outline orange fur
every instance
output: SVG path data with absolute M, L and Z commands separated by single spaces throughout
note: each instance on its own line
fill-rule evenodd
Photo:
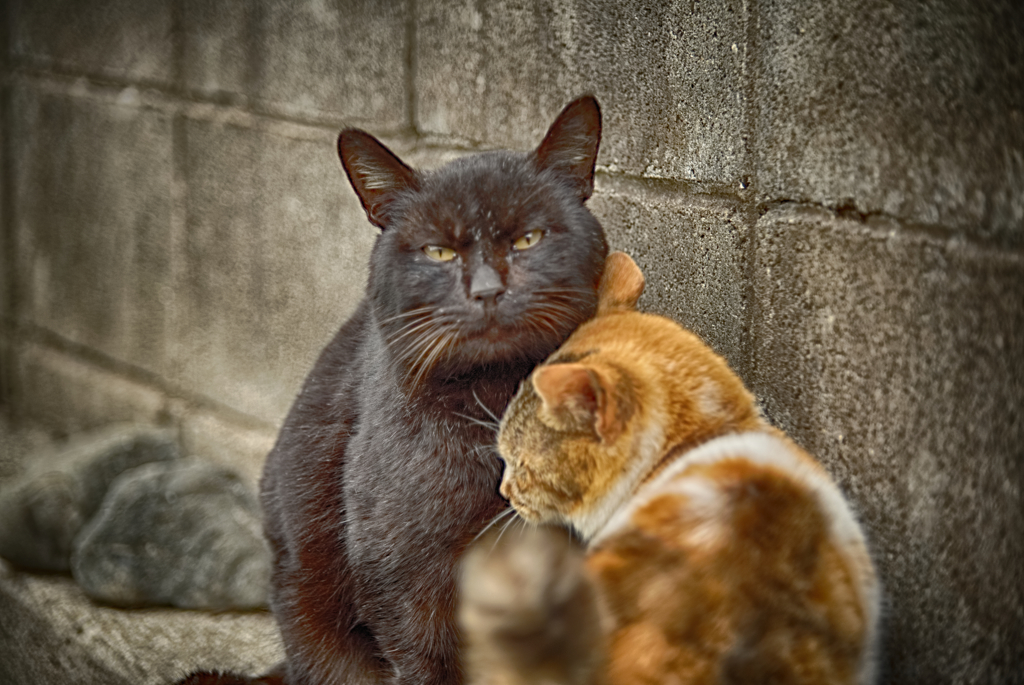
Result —
M 864 537 L 841 493 L 818 462 L 761 417 L 753 397 L 725 362 L 692 333 L 666 318 L 635 312 L 644 277 L 630 258 L 618 253 L 608 257 L 597 317 L 581 326 L 525 383 L 502 419 L 498 447 L 507 465 L 500 490 L 526 521 L 569 525 L 588 543 L 586 564 L 578 566 L 581 582 L 592 583 L 603 629 L 590 643 L 604 658 L 587 673 L 589 683 L 718 683 L 722 682 L 865 683 L 873 680 L 880 593 Z M 560 572 L 537 554 L 531 582 L 552 584 Z M 472 588 L 489 571 L 479 562 L 465 571 L 463 588 Z M 531 533 L 508 537 L 505 546 L 528 545 Z M 497 672 L 516 670 L 515 660 L 493 668 Z M 484 678 L 471 668 L 471 682 L 502 682 Z

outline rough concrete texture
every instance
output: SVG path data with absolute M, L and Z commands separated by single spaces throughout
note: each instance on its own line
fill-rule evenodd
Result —
M 37 343 L 21 343 L 16 346 L 14 378 L 18 401 L 14 406 L 16 413 L 31 418 L 66 434 L 102 427 L 113 422 L 135 422 L 153 425 L 163 422 L 167 408 L 167 397 L 158 389 L 84 360 L 74 354 Z
M 10 21 L 11 47 L 14 57 L 27 63 L 66 72 L 84 73 L 101 77 L 148 83 L 168 83 L 173 77 L 174 62 L 173 23 L 173 4 L 162 0 L 106 0 L 102 2 L 81 2 L 77 0 L 14 0 L 7 3 Z
M 56 576 L 33 576 L 17 572 L 0 559 L 0 681 L 8 685 L 170 685 L 194 670 L 220 668 L 256 675 L 269 670 L 284 657 L 279 635 L 271 615 L 262 612 L 217 614 L 166 609 L 121 610 L 92 603 L 71 578 Z
M 171 223 L 170 191 L 172 176 L 171 119 L 166 114 L 138 106 L 135 88 L 122 89 L 117 99 L 94 99 L 84 92 L 80 97 L 23 82 L 14 87 L 13 163 L 18 171 L 15 185 L 17 254 L 16 261 L 22 293 L 18 307 L 22 318 L 70 340 L 155 372 L 167 372 L 167 299 L 172 290 L 169 242 Z
M 214 96 L 226 96 L 242 99 L 249 95 L 253 72 L 252 68 L 253 60 L 258 58 L 259 50 L 249 50 L 257 47 L 256 43 L 247 39 L 257 28 L 259 2 L 232 3 L 201 0 L 182 0 L 184 29 L 182 36 L 182 81 L 187 89 Z
M 277 421 L 289 407 L 318 351 L 353 310 L 365 287 L 367 257 L 378 232 L 368 223 L 355 195 L 348 188 L 334 148 L 334 134 L 300 138 L 213 121 L 193 120 L 186 125 L 186 168 L 190 182 L 186 203 L 185 259 L 176 290 L 174 339 L 180 384 L 261 419 Z
M 174 403 L 170 413 L 180 428 L 182 448 L 185 454 L 202 458 L 229 468 L 240 475 L 247 484 L 256 489 L 261 474 L 264 459 L 272 447 L 276 438 L 276 431 L 273 427 L 255 425 L 250 421 L 242 422 L 214 411 L 193 408 L 184 403 L 180 404 Z
M 346 0 L 336 3 L 326 3 L 319 0 L 263 0 L 257 4 L 258 26 L 251 57 L 254 72 L 252 80 L 253 95 L 292 116 L 305 117 L 311 116 L 369 122 L 383 129 L 396 129 L 408 126 L 407 99 L 405 92 L 405 65 L 407 53 L 407 4 L 402 0 L 381 3 L 373 0 Z
M 613 171 L 658 178 L 695 179 L 738 185 L 745 173 L 744 123 L 745 99 L 741 78 L 745 48 L 744 2 L 728 0 L 709 3 L 553 0 L 527 5 L 510 2 L 455 3 L 432 0 L 417 5 L 416 124 L 423 133 L 450 135 L 489 146 L 528 150 L 538 144 L 554 114 L 574 96 L 591 91 L 601 100 L 606 129 L 615 133 L 603 140 L 598 162 Z
M 266 608 L 270 577 L 270 552 L 262 533 L 262 517 L 256 495 L 235 472 L 199 459 L 189 458 L 165 462 L 147 463 L 120 473 L 106 492 L 100 507 L 75 538 L 70 561 L 71 573 L 89 597 L 105 603 L 123 606 L 169 605 L 181 608 L 218 610 Z
M 177 460 L 179 452 L 176 436 L 170 431 L 129 424 L 111 426 L 96 432 L 81 434 L 59 449 L 30 454 L 25 457 L 25 468 L 20 477 L 0 487 L 0 555 L 23 568 L 50 571 L 68 571 L 74 540 L 99 509 L 111 485 L 124 471 L 155 461 Z
M 299 119 L 372 123 L 382 129 L 398 130 L 408 126 L 407 98 L 404 89 L 408 34 L 405 3 L 359 0 L 342 2 L 262 0 L 243 3 L 217 3 L 183 0 L 183 78 L 185 87 L 210 94 L 244 97 L 249 103 L 274 114 Z
M 895 223 L 838 219 L 824 210 L 793 208 L 770 212 L 757 223 L 758 246 L 753 277 L 758 294 L 753 321 L 753 385 L 771 418 L 822 459 L 861 513 L 879 566 L 887 600 L 885 639 L 889 682 L 1011 682 L 1020 678 L 1024 646 L 1024 463 L 1021 459 L 1024 431 L 1020 408 L 1024 403 L 1024 257 L 900 229 Z
M 663 184 L 643 186 L 633 183 L 602 181 L 587 205 L 605 228 L 611 248 L 629 253 L 648 277 L 639 306 L 646 311 L 672 317 L 698 334 L 742 374 L 745 362 L 746 293 L 744 289 L 746 244 L 749 238 L 746 217 L 735 199 L 703 196 L 682 201 L 674 186 Z M 669 278 L 657 277 L 658 273 L 671 273 Z
M 1024 107 L 1024 4 L 1011 0 L 902 3 L 834 0 L 811 3 L 781 2 L 757 3 L 756 40 L 760 49 L 753 58 L 757 89 L 757 194 L 768 200 L 810 201 L 835 207 L 850 206 L 863 213 L 881 213 L 926 224 L 938 224 L 1018 248 L 1024 245 Z

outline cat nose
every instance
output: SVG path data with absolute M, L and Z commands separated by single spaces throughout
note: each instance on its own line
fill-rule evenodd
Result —
M 482 264 L 474 272 L 471 279 L 470 288 L 470 295 L 473 299 L 494 302 L 505 292 L 505 287 L 500 276 L 495 269 L 486 264 Z

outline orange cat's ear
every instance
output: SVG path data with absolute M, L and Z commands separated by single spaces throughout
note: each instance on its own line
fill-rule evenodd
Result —
M 597 370 L 578 363 L 540 365 L 531 376 L 533 387 L 542 401 L 542 419 L 546 418 L 559 429 L 592 429 L 603 442 L 614 442 L 624 429 L 623 422 L 618 418 L 614 389 L 608 379 Z
M 623 252 L 612 252 L 606 259 L 604 271 L 599 286 L 599 299 L 598 306 L 599 314 L 618 309 L 634 309 L 644 289 L 645 281 L 643 274 L 631 257 Z

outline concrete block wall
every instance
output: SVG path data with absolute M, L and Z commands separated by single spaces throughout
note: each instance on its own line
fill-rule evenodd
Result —
M 613 247 L 631 252 L 648 276 L 643 307 L 683 321 L 723 353 L 761 398 L 770 417 L 823 460 L 856 506 L 870 534 L 888 597 L 882 669 L 890 683 L 1024 682 L 1024 161 L 1024 6 L 1012 0 L 919 2 L 748 0 L 665 2 L 594 0 L 357 1 L 7 0 L 2 4 L 0 388 L 9 411 L 66 432 L 127 418 L 177 425 L 191 451 L 234 464 L 252 477 L 315 355 L 360 298 L 373 235 L 335 157 L 337 129 L 354 124 L 377 134 L 415 166 L 432 166 L 471 149 L 533 148 L 560 107 L 577 94 L 593 91 L 603 104 L 605 130 L 592 209 L 605 225 Z

